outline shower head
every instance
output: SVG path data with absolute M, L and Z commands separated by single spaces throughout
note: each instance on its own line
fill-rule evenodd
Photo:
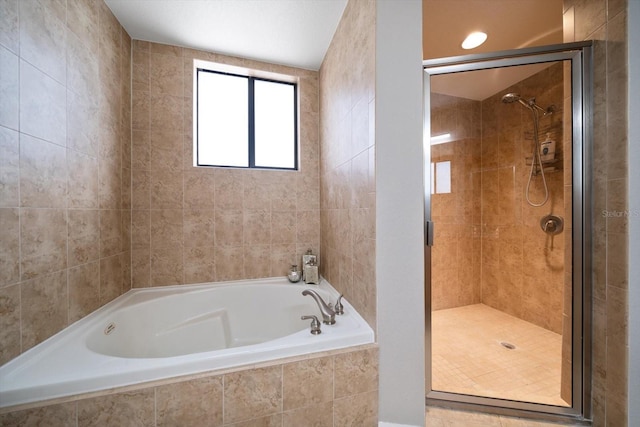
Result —
M 555 106 L 551 106 L 545 110 L 535 103 L 535 98 L 531 98 L 527 101 L 524 101 L 519 94 L 515 93 L 507 93 L 501 98 L 502 102 L 508 104 L 518 102 L 525 107 L 533 111 L 536 110 L 541 111 L 545 115 L 552 114 L 555 110 Z
M 518 102 L 528 109 L 532 109 L 532 106 L 528 103 L 523 100 L 522 99 L 520 95 L 516 93 L 507 93 L 501 98 L 502 102 L 508 104 Z
M 520 95 L 515 93 L 506 93 L 502 98 L 502 102 L 505 103 L 511 103 L 519 101 L 521 101 L 522 103 Z

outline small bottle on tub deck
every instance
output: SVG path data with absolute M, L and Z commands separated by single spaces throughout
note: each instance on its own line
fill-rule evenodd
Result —
M 298 271 L 298 266 L 294 264 L 292 264 L 290 269 L 287 275 L 288 280 L 293 283 L 296 283 L 300 281 L 302 277 L 302 273 L 299 269 Z
M 312 253 L 312 249 L 308 249 L 305 254 L 302 255 L 302 279 L 306 282 L 305 274 L 307 265 L 313 263 L 317 265 L 317 256 Z
M 306 284 L 317 284 L 319 281 L 318 267 L 315 259 L 308 264 L 304 265 L 304 280 Z

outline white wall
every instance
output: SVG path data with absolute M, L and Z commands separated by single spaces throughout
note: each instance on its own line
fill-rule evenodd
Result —
M 637 119 L 640 115 L 640 58 L 640 51 L 638 47 L 640 43 L 640 2 L 636 0 L 628 0 L 628 58 L 629 64 L 628 75 L 630 76 L 628 89 L 629 109 L 628 113 L 629 123 L 628 143 L 629 147 L 629 208 L 631 215 L 629 219 L 629 350 L 628 392 L 629 426 L 635 420 L 640 420 L 640 263 L 636 262 L 640 259 L 640 125 Z
M 376 103 L 375 107 L 376 163 L 376 256 L 378 328 L 378 339 L 380 347 L 379 419 L 383 422 L 424 427 L 425 394 L 424 375 L 424 299 L 422 145 L 422 25 L 421 0 L 376 0 Z

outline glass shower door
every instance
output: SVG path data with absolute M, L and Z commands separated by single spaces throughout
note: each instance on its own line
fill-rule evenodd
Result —
M 582 364 L 577 358 L 581 353 L 582 322 L 576 319 L 575 306 L 582 313 L 582 274 L 576 272 L 576 255 L 581 252 L 581 241 L 575 240 L 572 225 L 576 213 L 582 218 L 582 209 L 574 210 L 575 156 L 580 163 L 582 143 L 575 140 L 582 136 L 581 111 L 576 115 L 574 100 L 581 84 L 575 87 L 575 60 L 570 54 L 533 58 L 499 59 L 505 66 L 496 66 L 496 61 L 469 63 L 453 66 L 449 73 L 444 65 L 427 69 L 428 127 L 430 138 L 425 138 L 426 172 L 430 178 L 426 196 L 426 215 L 435 226 L 435 237 L 428 253 L 427 284 L 427 398 L 499 406 L 564 414 L 574 413 L 582 403 L 581 386 Z

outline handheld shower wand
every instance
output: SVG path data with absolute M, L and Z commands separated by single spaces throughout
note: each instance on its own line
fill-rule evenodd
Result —
M 534 127 L 532 154 L 532 162 L 525 194 L 526 199 L 529 205 L 536 207 L 542 206 L 548 201 L 549 195 L 548 187 L 544 173 L 544 168 L 540 154 L 540 148 L 538 132 L 538 120 L 539 122 L 538 112 L 541 111 L 545 116 L 554 112 L 555 108 L 551 106 L 545 110 L 535 103 L 535 98 L 531 98 L 527 101 L 524 101 L 519 94 L 513 93 L 507 93 L 502 98 L 502 103 L 512 103 L 517 102 L 532 111 Z M 536 166 L 539 168 L 544 188 L 545 195 L 543 201 L 539 203 L 532 202 L 529 195 L 532 181 L 535 172 Z

